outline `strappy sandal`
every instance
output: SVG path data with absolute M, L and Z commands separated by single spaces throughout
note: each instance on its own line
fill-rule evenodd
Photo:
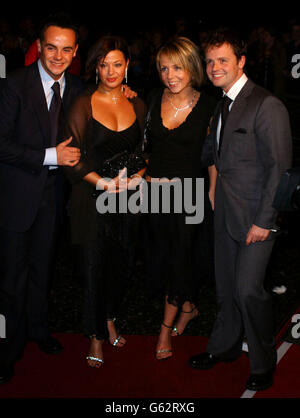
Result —
M 104 364 L 104 360 L 102 358 L 90 355 L 88 355 L 87 357 L 86 355 L 86 360 L 94 361 L 95 362 L 99 364 L 99 363 Z M 95 339 L 97 339 L 95 335 L 91 335 L 90 337 L 91 343 L 92 345 L 92 340 Z M 92 368 L 100 368 L 95 365 L 90 365 L 88 362 L 88 366 Z M 103 345 L 103 340 L 102 342 L 102 347 Z M 90 352 L 92 351 L 90 347 Z
M 197 314 L 189 320 L 182 332 L 183 333 L 179 333 L 179 332 L 176 325 L 173 327 L 172 326 L 172 330 L 175 334 L 175 336 L 181 336 L 184 332 L 184 331 L 191 321 L 196 318 L 199 314 L 197 307 L 195 307 L 190 311 L 185 311 L 181 310 L 181 313 L 188 314 L 189 314 L 193 313 L 196 309 L 197 313 Z
M 172 350 L 168 349 L 161 349 L 156 351 L 156 359 L 159 361 L 163 361 L 167 360 L 173 356 L 171 355 L 166 357 L 158 358 L 157 356 L 160 354 L 168 353 L 172 353 Z M 169 329 L 173 329 L 173 327 L 171 326 L 169 326 L 164 323 L 162 323 L 162 327 L 163 326 Z
M 114 347 L 119 348 L 125 347 L 124 346 L 126 343 L 126 341 L 122 335 L 118 335 L 112 343 L 109 339 L 110 344 Z M 112 318 L 114 319 L 109 319 L 106 321 L 110 321 L 114 323 L 116 320 L 116 318 Z M 120 342 L 121 338 L 123 338 L 125 342 L 124 343 Z M 121 343 L 121 345 L 118 345 L 118 343 Z
M 118 343 L 119 343 L 121 338 L 124 338 L 120 335 L 113 341 L 112 345 L 115 347 L 116 347 Z M 119 348 L 124 346 L 125 344 L 125 343 L 120 346 L 119 347 Z
M 87 360 L 95 361 L 100 363 L 103 364 L 104 364 L 104 360 L 97 357 L 91 356 L 87 356 L 86 359 Z M 92 366 L 88 365 L 91 367 L 94 367 Z

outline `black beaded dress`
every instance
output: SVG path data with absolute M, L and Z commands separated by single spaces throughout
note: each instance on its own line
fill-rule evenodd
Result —
M 170 194 L 170 213 L 163 213 L 162 206 L 162 194 L 158 213 L 147 213 L 144 218 L 146 286 L 150 296 L 154 296 L 161 292 L 168 295 L 168 302 L 180 308 L 186 300 L 198 306 L 201 283 L 213 274 L 213 243 L 212 212 L 208 198 L 207 168 L 202 166 L 201 161 L 202 146 L 207 134 L 209 124 L 216 101 L 203 92 L 184 122 L 178 127 L 174 129 L 169 129 L 163 125 L 161 114 L 161 104 L 163 89 L 155 94 L 152 100 L 150 115 L 147 130 L 149 161 L 146 175 L 156 178 L 179 179 L 182 185 L 182 212 L 176 213 L 174 202 L 174 192 L 172 187 Z M 204 200 L 204 219 L 202 223 L 188 224 L 185 219 L 192 213 L 185 209 L 185 199 L 197 206 Z M 204 194 L 201 195 L 196 179 L 204 178 Z M 147 182 L 148 202 L 152 201 L 149 184 Z M 185 193 L 188 185 L 192 184 L 192 193 Z M 190 183 L 185 183 L 185 179 L 192 179 Z M 195 199 L 198 191 L 198 200 Z
M 131 233 L 134 228 L 134 222 L 133 215 L 126 213 L 118 213 L 118 194 L 116 204 L 116 213 L 99 213 L 96 208 L 96 203 L 99 195 L 94 186 L 86 182 L 83 177 L 94 170 L 101 175 L 101 171 L 104 161 L 124 151 L 134 152 L 141 141 L 142 137 L 145 107 L 142 101 L 135 98 L 132 103 L 137 117 L 135 121 L 129 128 L 119 132 L 111 130 L 92 117 L 91 98 L 94 89 L 86 92 L 75 101 L 68 117 L 67 135 L 73 137 L 72 146 L 79 146 L 81 150 L 81 160 L 74 168 L 66 168 L 66 173 L 72 184 L 71 202 L 70 206 L 72 243 L 78 246 L 82 257 L 84 281 L 83 316 L 84 333 L 89 336 L 94 336 L 98 339 L 108 338 L 106 320 L 115 318 L 127 284 L 130 265 L 130 258 L 134 256 L 134 238 Z

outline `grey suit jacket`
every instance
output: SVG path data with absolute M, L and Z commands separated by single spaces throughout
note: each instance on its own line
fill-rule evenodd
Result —
M 216 108 L 208 136 L 204 145 L 203 154 L 204 161 L 214 161 L 218 172 L 215 200 L 215 231 L 219 230 L 225 226 L 232 237 L 238 241 L 245 241 L 249 228 L 254 224 L 263 228 L 272 228 L 276 222 L 277 213 L 272 204 L 280 177 L 285 170 L 291 166 L 292 156 L 292 140 L 288 113 L 283 103 L 269 92 L 248 80 L 236 98 L 228 116 L 223 136 L 221 156 L 218 155 L 216 137 L 220 104 Z

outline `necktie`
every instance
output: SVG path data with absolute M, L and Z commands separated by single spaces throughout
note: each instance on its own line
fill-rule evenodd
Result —
M 60 118 L 60 114 L 62 107 L 62 101 L 60 93 L 60 86 L 58 82 L 54 82 L 54 83 L 51 88 L 53 89 L 54 93 L 51 102 L 49 110 L 49 114 L 51 126 L 51 139 L 50 146 L 55 147 L 57 143 L 57 137 L 59 126 Z
M 229 113 L 229 107 L 232 102 L 232 99 L 225 95 L 222 99 L 221 110 L 221 126 L 219 140 L 219 152 L 220 154 L 221 149 L 223 134 L 227 117 Z

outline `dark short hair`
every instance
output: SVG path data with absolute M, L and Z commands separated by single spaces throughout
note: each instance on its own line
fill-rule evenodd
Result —
M 212 47 L 219 47 L 226 43 L 230 45 L 233 49 L 234 53 L 239 61 L 243 55 L 244 57 L 247 52 L 247 43 L 237 31 L 233 29 L 229 28 L 220 28 L 220 29 L 212 31 L 208 34 L 206 40 L 204 41 L 203 48 L 205 52 Z
M 105 58 L 110 51 L 118 50 L 122 52 L 124 56 L 126 61 L 130 58 L 130 54 L 128 45 L 126 41 L 122 37 L 109 35 L 105 35 L 98 40 L 90 49 L 88 53 L 86 64 L 86 72 L 85 76 L 87 79 L 93 76 L 95 73 L 98 61 Z
M 63 12 L 57 12 L 46 17 L 42 22 L 39 32 L 39 38 L 42 42 L 44 40 L 44 36 L 45 32 L 50 26 L 54 26 L 65 29 L 70 29 L 74 31 L 75 32 L 76 40 L 76 45 L 78 42 L 79 34 L 77 25 L 70 14 Z

